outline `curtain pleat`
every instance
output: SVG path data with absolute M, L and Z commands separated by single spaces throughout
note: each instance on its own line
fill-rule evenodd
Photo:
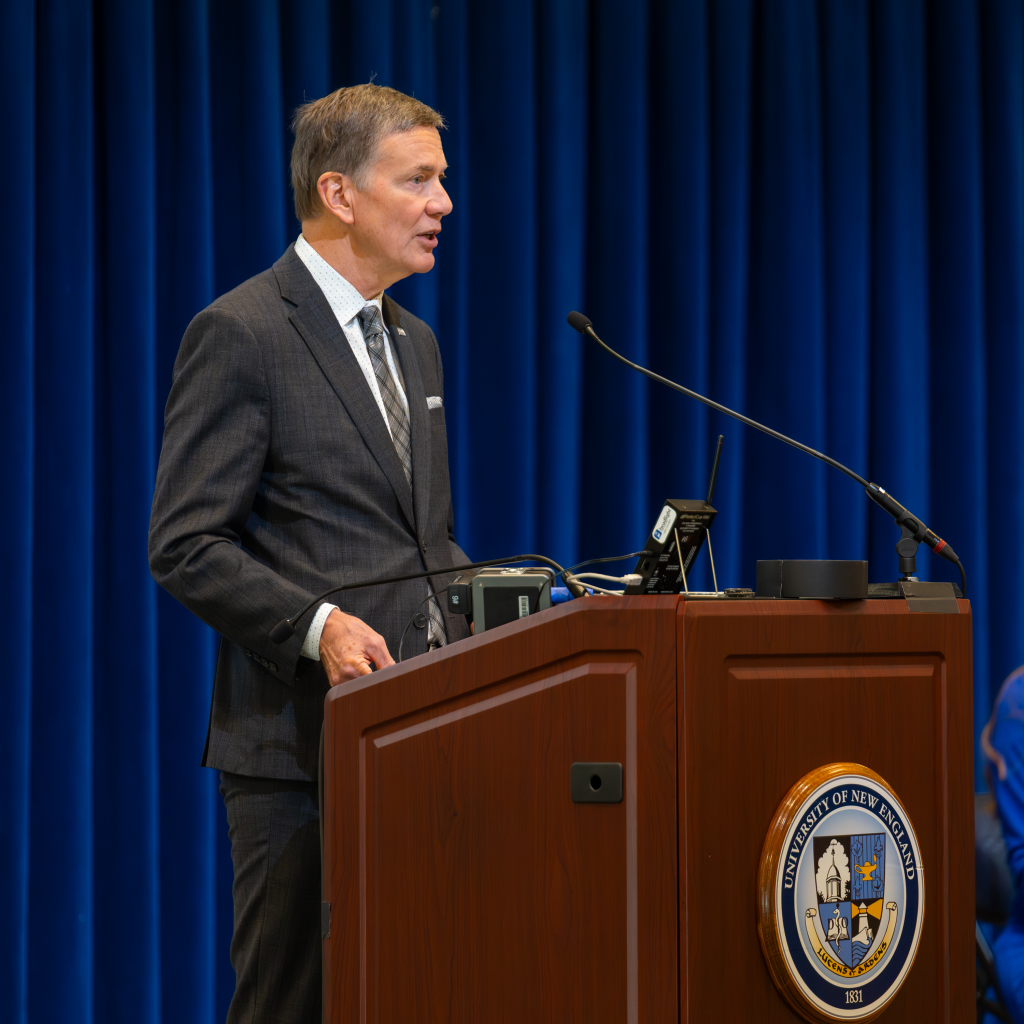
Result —
M 30 793 L 28 1019 L 87 1024 L 93 1018 L 95 906 L 93 881 L 95 808 L 94 777 L 94 654 L 96 613 L 94 528 L 97 292 L 103 277 L 97 258 L 94 160 L 96 107 L 93 51 L 94 13 L 89 4 L 70 0 L 41 0 L 37 7 L 36 98 L 35 290 L 34 483 L 32 634 L 32 762 L 24 782 Z
M 621 353 L 642 364 L 648 361 L 648 330 L 669 330 L 668 325 L 650 325 L 648 280 L 648 30 L 646 4 L 636 4 L 627 19 L 616 0 L 596 0 L 592 5 L 588 172 L 586 313 L 594 320 L 596 332 Z M 585 346 L 582 390 L 584 434 L 581 487 L 585 504 L 580 527 L 582 557 L 636 550 L 649 535 L 653 514 L 648 502 L 649 461 L 647 455 L 648 382 L 588 342 Z
M 981 131 L 982 137 L 985 323 L 987 407 L 979 411 L 985 431 L 984 459 L 987 475 L 987 506 L 971 511 L 972 527 L 987 538 L 987 561 L 989 577 L 987 616 L 988 675 L 975 675 L 975 729 L 988 718 L 998 682 L 1021 658 L 1024 631 L 1024 606 L 1016 582 L 1024 578 L 1024 547 L 1014 542 L 1008 525 L 1024 522 L 1024 383 L 1024 73 L 1024 5 L 1018 0 L 990 0 L 980 6 Z
M 156 1019 L 160 1005 L 159 875 L 152 868 L 159 860 L 159 775 L 156 595 L 146 560 L 148 495 L 155 472 L 155 447 L 151 442 L 156 412 L 156 180 L 153 10 L 132 0 L 103 0 L 95 19 L 96 214 L 97 336 L 93 390 L 95 445 L 93 484 L 95 573 L 93 841 L 94 869 L 95 1020 L 117 1022 Z M 118 629 L 119 606 L 131 608 L 130 626 Z
M 210 62 L 214 221 L 214 256 L 216 293 L 221 294 L 269 267 L 286 247 L 287 181 L 285 174 L 285 140 L 280 127 L 287 121 L 283 107 L 279 15 L 276 0 L 221 0 L 211 4 L 211 57 Z
M 0 107 L 11 157 L 0 161 L 0 219 L 7 231 L 0 253 L 0 335 L 3 339 L 4 371 L 0 376 L 0 435 L 5 438 L 7 492 L 0 506 L 0 527 L 6 540 L 0 547 L 0 577 L 3 581 L 2 607 L 9 640 L 7 662 L 0 683 L 5 712 L 0 734 L 0 931 L 0 1019 L 18 1022 L 26 1020 L 29 935 L 30 786 L 32 747 L 33 645 L 32 641 L 34 452 L 35 438 L 34 381 L 35 318 L 32 297 L 35 286 L 35 188 L 36 53 L 34 4 L 26 0 L 0 4 Z
M 824 232 L 825 404 L 826 452 L 857 472 L 868 465 L 871 286 L 870 279 L 871 148 L 869 35 L 870 7 L 861 0 L 838 0 L 820 5 L 822 135 Z M 828 523 L 824 538 L 828 557 L 867 557 L 868 502 L 858 499 L 848 478 L 836 472 L 826 472 Z
M 746 412 L 746 337 L 748 314 L 748 221 L 749 217 L 753 26 L 754 0 L 711 0 L 709 7 L 710 179 L 708 256 L 709 270 L 709 397 L 733 409 Z M 719 587 L 750 585 L 753 574 L 741 556 L 747 487 L 744 468 L 748 429 L 717 412 L 709 416 L 709 437 L 725 436 L 713 506 L 723 510 L 713 529 Z M 706 497 L 700 489 L 693 497 Z
M 222 1020 L 234 981 L 227 954 L 231 925 L 230 870 L 224 814 L 217 790 L 217 774 L 197 767 L 205 736 L 214 667 L 214 637 L 209 629 L 164 592 L 158 590 L 157 694 L 159 725 L 158 757 L 160 946 L 161 954 L 161 1014 L 153 1019 L 211 1024 Z M 155 374 L 158 399 L 147 441 L 155 459 L 159 451 L 164 402 L 181 336 L 194 314 L 215 298 L 209 10 L 206 0 L 162 0 L 155 6 L 157 131 L 156 136 L 156 337 Z
M 974 613 L 975 727 L 982 726 L 1001 678 L 1024 659 L 1024 551 L 1007 540 L 1024 507 L 1024 0 L 648 0 L 626 7 L 603 0 L 543 0 L 504 7 L 475 0 L 94 0 L 12 0 L 0 9 L 0 88 L 9 148 L 1 169 L 0 314 L 6 361 L 0 410 L 10 484 L 0 514 L 8 539 L 0 550 L 9 645 L 0 736 L 0 1017 L 3 1021 L 124 1024 L 222 1021 L 232 989 L 229 843 L 216 773 L 200 769 L 217 638 L 152 584 L 145 559 L 148 512 L 172 365 L 185 326 L 209 301 L 272 264 L 298 232 L 289 189 L 290 116 L 298 103 L 373 77 L 437 106 L 450 125 L 443 134 L 454 212 L 445 220 L 434 271 L 397 284 L 391 294 L 434 326 L 445 362 L 445 401 L 457 536 L 474 558 L 534 549 L 563 562 L 639 548 L 664 497 L 704 498 L 716 435 L 725 434 L 713 534 L 718 586 L 752 586 L 758 557 L 869 558 L 872 581 L 895 579 L 898 530 L 846 477 L 630 372 L 564 325 L 567 311 L 580 308 L 610 344 L 656 370 L 824 450 L 889 489 L 963 555 Z M 955 569 L 920 549 L 920 577 L 955 580 Z M 690 583 L 710 587 L 709 561 L 701 556 Z
M 532 551 L 536 538 L 536 451 L 539 409 L 537 402 L 536 148 L 535 55 L 531 7 L 525 6 L 473 4 L 469 8 L 469 45 L 468 49 L 470 149 L 467 168 L 460 168 L 460 181 L 470 180 L 474 199 L 469 210 L 467 243 L 471 256 L 465 314 L 471 330 L 465 370 L 476 384 L 468 396 L 468 459 L 473 482 L 463 543 L 473 551 L 492 545 L 495 526 L 502 552 Z
M 648 172 L 649 272 L 648 276 L 649 358 L 660 373 L 706 395 L 710 390 L 708 328 L 708 201 L 709 197 L 707 11 L 704 3 L 684 4 L 661 0 L 651 6 L 651 23 L 658 27 L 650 35 Z M 658 387 L 649 390 L 648 436 L 659 440 L 650 460 L 645 508 L 656 508 L 670 494 L 706 498 L 709 472 L 708 411 L 703 405 Z M 712 579 L 707 558 L 698 559 L 687 583 L 693 589 L 711 589 Z
M 538 180 L 536 199 L 536 301 L 538 357 L 537 402 L 537 450 L 536 542 L 539 552 L 554 550 L 573 552 L 579 550 L 579 535 L 583 399 L 581 391 L 584 341 L 574 332 L 566 329 L 566 312 L 583 307 L 587 237 L 588 53 L 582 42 L 588 35 L 588 6 L 585 0 L 540 0 L 534 29 L 536 37 L 537 150 Z
M 471 379 L 469 373 L 469 347 L 482 329 L 465 315 L 469 299 L 469 213 L 474 197 L 469 170 L 472 136 L 469 118 L 470 84 L 468 71 L 469 27 L 468 10 L 471 0 L 446 0 L 445 5 L 432 8 L 432 14 L 436 11 L 434 42 L 436 47 L 437 107 L 449 124 L 443 139 L 449 170 L 446 186 L 455 206 L 444 224 L 439 246 L 440 256 L 430 277 L 437 274 L 438 314 L 436 330 L 444 363 L 445 413 L 454 514 L 458 535 L 469 529 L 472 514 L 470 502 L 473 492 L 469 457 L 471 420 L 469 410 Z M 400 288 L 394 290 L 399 302 L 404 297 Z
M 754 92 L 751 167 L 751 208 L 746 410 L 749 415 L 819 450 L 825 446 L 825 395 L 821 121 L 816 8 L 799 0 L 769 0 L 758 9 L 757 43 L 753 54 Z M 823 515 L 826 467 L 758 432 L 747 437 L 744 487 L 753 495 L 791 495 L 793 500 L 757 500 L 757 514 L 747 517 L 742 546 L 744 564 L 751 565 L 759 558 L 824 558 L 827 517 Z
M 282 139 L 281 150 L 285 183 L 290 183 L 291 118 L 295 109 L 306 102 L 327 94 L 331 87 L 330 13 L 328 0 L 281 0 L 280 11 L 282 94 L 283 98 L 282 119 L 279 126 Z M 295 239 L 300 231 L 300 224 L 295 218 L 292 204 L 286 202 L 285 220 L 287 240 Z
M 895 3 L 878 0 L 871 5 L 872 61 L 872 249 L 870 431 L 869 478 L 887 488 L 901 503 L 942 533 L 944 526 L 930 515 L 929 415 L 931 406 L 928 371 L 928 246 L 924 4 L 917 0 Z M 887 578 L 896 569 L 894 547 L 899 538 L 891 519 L 873 504 L 869 511 L 869 562 L 874 569 L 873 579 Z M 922 552 L 920 567 L 927 576 L 929 556 Z
M 931 526 L 948 538 L 958 524 L 985 513 L 987 501 L 986 346 L 985 338 L 983 213 L 978 10 L 960 0 L 938 0 L 929 5 L 930 62 L 929 69 L 929 221 L 931 228 L 930 308 L 931 322 L 929 359 L 931 414 L 930 419 Z M 988 532 L 972 529 L 954 545 L 965 566 L 970 566 L 969 586 L 974 614 L 975 671 L 981 680 L 989 677 L 988 616 L 989 593 Z M 991 693 L 975 689 L 975 721 L 984 722 L 991 713 Z

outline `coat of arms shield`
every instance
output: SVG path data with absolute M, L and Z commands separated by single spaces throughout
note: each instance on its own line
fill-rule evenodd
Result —
M 883 906 L 885 845 L 883 833 L 856 835 L 816 835 L 813 840 L 816 871 L 815 875 L 822 943 L 847 967 L 855 967 L 865 958 L 878 935 Z

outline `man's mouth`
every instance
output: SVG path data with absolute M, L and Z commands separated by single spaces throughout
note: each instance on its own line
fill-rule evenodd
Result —
M 432 231 L 418 234 L 417 237 L 424 240 L 427 245 L 431 247 L 436 246 L 437 242 L 436 236 L 439 231 Z

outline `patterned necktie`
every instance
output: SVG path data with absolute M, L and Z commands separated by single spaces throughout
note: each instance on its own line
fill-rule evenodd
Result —
M 378 307 L 367 304 L 358 315 L 369 353 L 373 370 L 378 382 L 394 444 L 410 488 L 412 484 L 411 432 L 408 415 L 400 399 L 385 355 L 383 329 L 381 325 Z
M 411 430 L 407 412 L 398 395 L 396 386 L 388 365 L 384 348 L 384 336 L 378 308 L 374 305 L 366 305 L 358 315 L 369 353 L 373 370 L 378 383 L 395 447 L 400 458 L 407 481 L 411 488 L 412 482 Z M 446 645 L 446 635 L 443 618 L 436 598 L 428 582 L 428 594 L 431 598 L 428 603 L 430 627 L 428 633 L 428 640 L 432 648 Z

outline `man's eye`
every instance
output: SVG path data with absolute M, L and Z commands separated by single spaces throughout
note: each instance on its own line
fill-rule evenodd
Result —
M 412 179 L 413 183 L 420 183 L 424 180 L 422 175 L 417 175 L 419 176 L 416 176 Z

